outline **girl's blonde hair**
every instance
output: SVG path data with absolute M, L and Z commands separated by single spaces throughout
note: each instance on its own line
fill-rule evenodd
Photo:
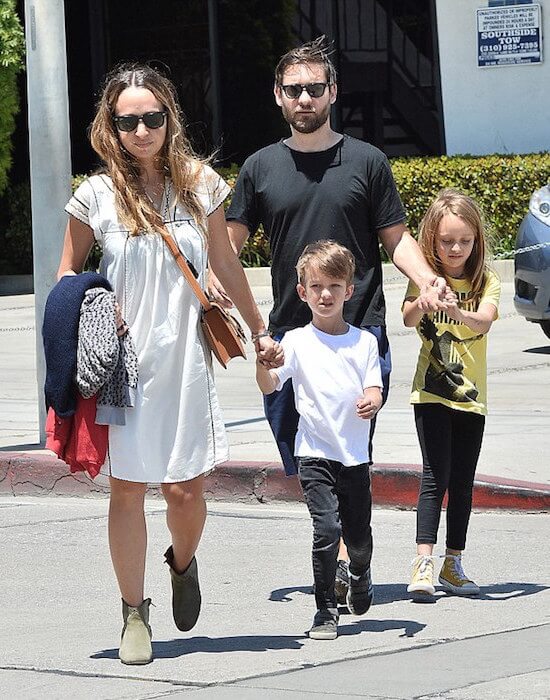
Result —
M 114 187 L 116 209 L 119 218 L 133 236 L 148 231 L 163 231 L 163 218 L 146 195 L 139 178 L 140 172 L 139 161 L 122 147 L 113 118 L 118 99 L 123 90 L 130 87 L 144 88 L 150 90 L 166 111 L 167 126 L 165 142 L 157 157 L 159 170 L 171 178 L 177 201 L 191 214 L 205 238 L 207 231 L 205 212 L 196 193 L 203 165 L 208 162 L 197 157 L 193 151 L 185 131 L 174 85 L 160 72 L 145 64 L 127 63 L 118 66 L 107 75 L 96 109 L 96 114 L 90 128 L 90 139 L 92 147 L 104 162 Z
M 464 271 L 465 275 L 472 287 L 469 298 L 477 302 L 481 297 L 486 282 L 488 247 L 485 235 L 485 223 L 483 214 L 480 208 L 472 198 L 453 188 L 446 188 L 439 193 L 426 212 L 419 226 L 419 245 L 428 263 L 437 274 L 448 279 L 440 259 L 437 253 L 437 237 L 439 226 L 444 215 L 451 213 L 460 217 L 474 233 L 474 243 L 472 251 L 465 264 Z

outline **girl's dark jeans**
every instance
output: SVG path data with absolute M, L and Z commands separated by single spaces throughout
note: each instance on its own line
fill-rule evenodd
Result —
M 473 483 L 484 431 L 485 415 L 452 409 L 441 404 L 414 404 L 416 427 L 423 458 L 423 471 L 417 509 L 417 544 L 436 544 L 443 496 L 448 492 L 446 547 L 461 551 L 465 548 L 468 524 L 471 511 Z
M 370 566 L 372 551 L 371 513 L 372 503 L 370 483 L 369 464 L 345 466 L 338 462 L 316 457 L 298 457 L 298 472 L 303 492 L 313 523 L 313 539 L 312 558 L 317 609 L 337 609 L 334 586 L 340 535 L 346 544 L 350 558 L 350 572 L 357 576 L 363 575 Z

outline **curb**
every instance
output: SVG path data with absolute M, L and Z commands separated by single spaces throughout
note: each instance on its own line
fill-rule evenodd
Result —
M 78 496 L 83 497 L 106 496 L 109 491 L 107 480 L 101 476 L 94 482 L 82 473 L 70 474 L 66 464 L 52 455 L 15 452 L 0 452 L 0 495 L 25 496 Z M 219 466 L 206 477 L 205 496 L 209 500 L 268 502 L 273 501 L 302 501 L 302 495 L 298 480 L 286 477 L 280 463 L 274 462 L 250 462 L 228 461 Z M 550 511 L 550 485 L 512 480 L 478 474 L 474 484 L 473 505 L 475 509 L 495 509 L 529 511 Z M 411 509 L 416 506 L 422 468 L 418 465 L 406 464 L 376 464 L 371 469 L 373 500 L 375 505 Z M 160 495 L 159 487 L 150 487 L 149 495 Z

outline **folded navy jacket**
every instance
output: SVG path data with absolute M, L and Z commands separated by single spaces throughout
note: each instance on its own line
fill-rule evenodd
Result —
M 73 416 L 76 409 L 76 394 L 77 390 L 75 382 L 77 359 L 78 333 L 81 307 L 86 291 L 98 286 L 112 292 L 112 287 L 106 278 L 94 272 L 86 272 L 76 275 L 67 275 L 61 278 L 48 295 L 46 302 L 42 332 L 46 365 L 45 394 L 46 409 L 52 407 L 59 418 Z

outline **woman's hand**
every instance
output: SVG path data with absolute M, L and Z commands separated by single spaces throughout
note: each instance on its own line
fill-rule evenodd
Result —
M 128 327 L 124 320 L 122 316 L 122 312 L 118 302 L 115 301 L 115 318 L 116 332 L 119 337 L 124 335 L 127 331 Z
M 210 267 L 208 267 L 207 288 L 207 294 L 210 300 L 214 301 L 220 305 L 223 309 L 232 309 L 234 305 L 231 299 L 226 292 L 223 286 Z
M 275 341 L 269 336 L 264 336 L 254 341 L 254 345 L 258 362 L 259 362 L 266 367 L 271 367 L 273 368 L 282 366 L 284 362 L 284 352 L 282 347 L 279 343 Z

